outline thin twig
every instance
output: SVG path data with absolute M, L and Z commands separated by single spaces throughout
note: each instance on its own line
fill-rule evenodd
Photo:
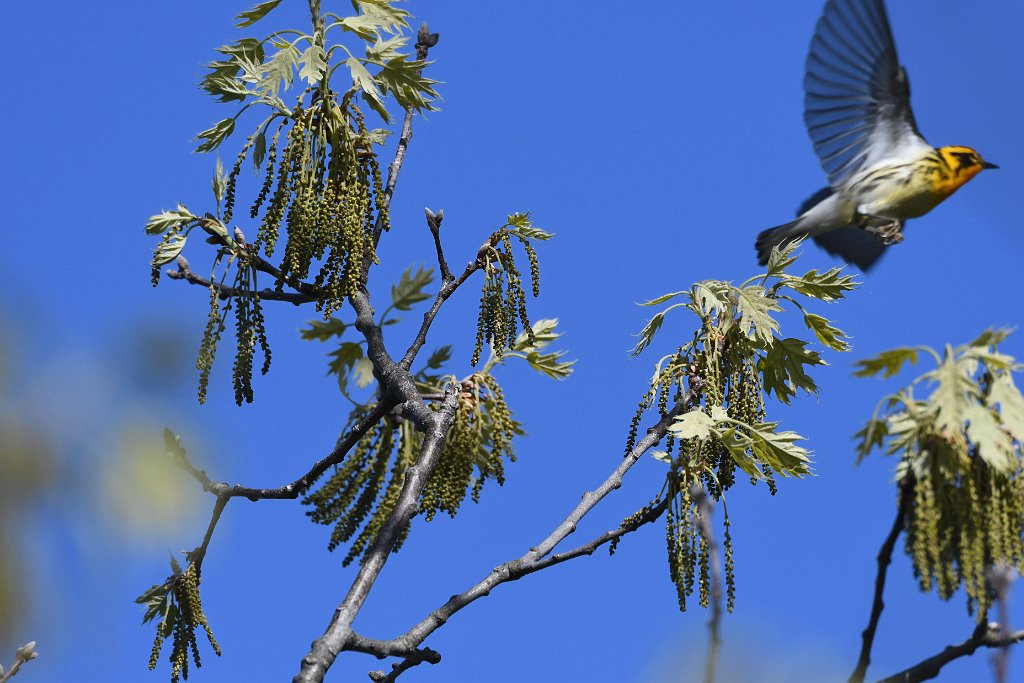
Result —
M 217 497 L 202 544 L 187 554 L 188 559 L 200 571 L 216 527 L 228 502 L 235 497 L 244 497 L 252 501 L 271 499 L 295 499 L 304 492 L 330 467 L 340 462 L 352 447 L 364 436 L 366 432 L 389 412 L 392 406 L 382 402 L 373 407 L 346 435 L 329 455 L 319 461 L 308 471 L 292 483 L 273 489 L 258 489 L 212 481 L 206 472 L 195 467 L 188 458 L 187 453 L 180 443 L 180 438 L 167 428 L 164 432 L 166 449 L 174 464 L 188 473 L 201 484 L 202 488 Z
M 218 494 L 208 527 L 201 545 L 187 554 L 188 561 L 196 566 L 197 574 L 201 572 L 202 563 L 205 557 L 215 529 L 227 504 L 230 500 L 230 496 Z
M 371 680 L 380 683 L 394 683 L 403 672 L 416 666 L 424 662 L 435 664 L 439 663 L 441 659 L 440 654 L 428 648 L 414 652 L 400 662 L 392 665 L 392 671 L 386 675 L 384 671 L 372 671 L 368 674 Z
M 439 235 L 439 230 L 444 212 L 438 212 L 432 220 L 428 211 L 428 225 L 434 237 L 438 260 L 442 275 L 442 286 L 439 290 L 431 307 L 425 314 L 420 330 L 398 364 L 401 369 L 409 370 L 417 355 L 425 343 L 427 334 L 443 304 L 469 277 L 485 267 L 487 252 L 492 249 L 501 238 L 502 233 L 498 231 L 482 244 L 478 250 L 476 259 L 468 263 L 461 275 L 456 278 L 452 276 L 445 259 Z
M 420 653 L 428 652 L 428 649 L 409 648 L 404 650 L 397 650 L 391 641 L 382 641 L 366 638 L 353 631 L 348 638 L 345 649 L 349 651 L 358 652 L 372 655 L 380 659 L 390 656 L 413 657 Z M 440 655 L 435 653 L 437 660 L 440 661 Z
M 696 485 L 691 491 L 691 496 L 698 507 L 698 530 L 707 548 L 711 577 L 711 614 L 708 625 L 709 633 L 709 645 L 705 662 L 704 683 L 714 683 L 719 651 L 721 643 L 720 628 L 722 613 L 722 585 L 719 546 L 714 537 L 712 521 L 713 502 L 702 487 Z
M 244 497 L 252 501 L 271 499 L 294 499 L 305 492 L 326 470 L 340 462 L 350 450 L 354 447 L 370 428 L 377 424 L 395 405 L 382 401 L 376 405 L 360 420 L 353 426 L 330 454 L 318 461 L 305 473 L 293 482 L 277 488 L 254 488 L 212 481 L 205 472 L 195 467 L 189 460 L 176 435 L 169 430 L 165 430 L 165 441 L 169 454 L 176 465 L 187 472 L 201 484 L 204 490 L 220 498 Z
M 191 270 L 188 263 L 183 257 L 179 257 L 177 262 L 178 270 L 165 271 L 168 278 L 178 280 L 184 280 L 189 283 L 207 288 L 214 287 L 220 299 L 243 296 L 251 296 L 252 293 L 235 287 L 212 281 L 197 274 Z M 282 301 L 298 305 L 315 301 L 319 298 L 315 294 L 301 291 L 291 292 L 285 292 L 270 288 L 265 288 L 257 293 L 261 300 L 274 301 Z
M 401 133 L 395 155 L 389 167 L 388 176 L 384 191 L 384 195 L 378 216 L 374 226 L 373 238 L 375 248 L 379 243 L 384 226 L 384 216 L 390 204 L 412 134 L 412 122 L 416 111 L 409 107 L 405 112 Z M 438 43 L 438 33 L 431 34 L 426 23 L 422 23 L 418 31 L 415 47 L 418 61 L 425 61 L 430 49 Z M 419 69 L 416 75 L 420 75 L 423 69 Z
M 896 541 L 904 528 L 906 513 L 912 498 L 913 480 L 908 478 L 901 482 L 899 490 L 898 510 L 892 527 L 881 547 L 877 556 L 877 568 L 872 606 L 868 624 L 862 633 L 862 646 L 856 668 L 848 679 L 849 683 L 860 683 L 864 681 L 869 664 L 876 631 L 884 607 L 883 594 L 886 581 L 887 569 L 890 564 Z
M 435 249 L 443 283 L 453 279 L 444 254 L 440 238 L 440 230 L 444 217 L 444 212 L 440 209 L 436 214 L 427 207 L 425 211 L 428 227 L 432 235 L 435 245 Z
M 15 661 L 5 673 L 0 666 L 0 683 L 5 683 L 14 677 L 18 672 L 24 663 L 37 658 L 38 654 L 35 650 L 35 640 L 22 646 L 16 650 Z
M 1002 648 L 1024 641 L 1024 630 L 1015 632 L 1008 636 L 1002 635 L 1002 630 L 998 623 L 979 624 L 971 636 L 960 644 L 947 646 L 943 651 L 897 674 L 884 679 L 879 683 L 918 683 L 936 678 L 945 665 L 961 657 L 973 655 L 978 648 Z
M 638 529 L 642 526 L 655 521 L 666 511 L 671 499 L 666 497 L 657 504 L 644 510 L 637 519 L 628 525 L 621 525 L 598 536 L 587 543 L 567 551 L 551 554 L 527 566 L 521 567 L 513 578 L 517 579 L 523 576 L 572 559 L 586 555 L 591 555 L 600 547 Z
M 457 278 L 451 278 L 450 272 L 447 279 L 443 279 L 442 284 L 430 308 L 425 312 L 420 329 L 404 355 L 397 365 L 407 371 L 410 369 L 418 353 L 426 342 L 427 335 L 443 304 L 471 275 L 482 268 L 480 260 L 468 264 L 462 274 Z M 443 264 L 443 257 L 439 251 L 439 258 Z M 440 251 L 440 242 L 437 247 Z
M 1 675 L 0 676 L 0 683 L 5 683 L 15 676 L 18 672 L 23 664 L 23 660 L 17 659 L 14 664 Z

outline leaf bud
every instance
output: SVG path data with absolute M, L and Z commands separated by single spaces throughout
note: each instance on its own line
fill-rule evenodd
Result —
M 32 641 L 16 649 L 16 659 L 23 662 L 30 661 L 38 657 L 38 653 L 35 652 L 36 641 Z

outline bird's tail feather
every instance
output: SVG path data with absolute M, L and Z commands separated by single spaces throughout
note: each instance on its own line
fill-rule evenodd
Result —
M 801 218 L 791 222 L 762 231 L 757 237 L 755 244 L 760 265 L 766 265 L 771 254 L 773 248 L 808 234 L 801 226 Z

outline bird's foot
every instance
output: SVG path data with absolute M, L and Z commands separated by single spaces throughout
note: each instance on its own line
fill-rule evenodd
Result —
M 891 246 L 902 242 L 904 238 L 902 233 L 903 221 L 897 219 L 878 216 L 866 216 L 862 226 L 863 229 L 879 238 L 885 246 Z

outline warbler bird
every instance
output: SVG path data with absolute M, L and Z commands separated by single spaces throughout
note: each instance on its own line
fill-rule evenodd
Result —
M 759 233 L 756 244 L 760 264 L 766 264 L 773 247 L 807 235 L 827 251 L 867 271 L 889 246 L 901 241 L 904 221 L 924 215 L 984 169 L 995 168 L 970 147 L 954 146 L 934 148 L 923 139 L 910 108 L 907 73 L 899 64 L 884 0 L 828 0 L 817 24 L 806 63 L 804 80 L 805 100 L 804 119 L 816 153 L 831 185 L 815 194 L 800 207 L 797 220 Z

